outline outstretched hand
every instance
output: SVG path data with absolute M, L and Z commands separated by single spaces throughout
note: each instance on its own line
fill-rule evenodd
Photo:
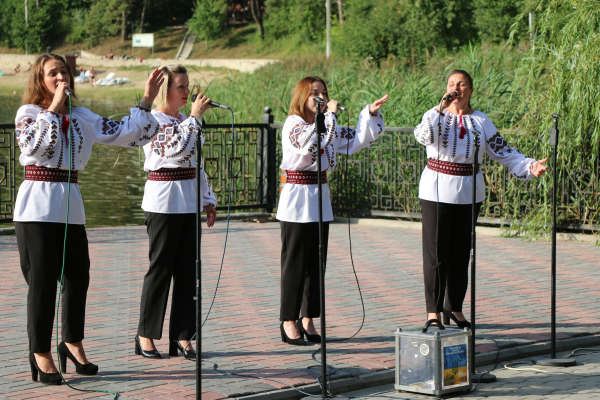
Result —
M 537 177 L 539 177 L 545 173 L 545 172 L 548 168 L 544 163 L 548 162 L 548 158 L 545 158 L 545 159 L 537 161 L 534 162 L 531 167 L 531 173 L 535 175 Z
M 370 105 L 369 110 L 370 112 L 374 114 L 375 113 L 380 109 L 381 109 L 382 105 L 388 100 L 389 96 L 387 93 L 385 96 L 378 100 L 377 100 Z
M 164 76 L 163 71 L 156 67 L 152 72 L 146 82 L 144 96 L 140 102 L 147 104 L 152 104 L 159 92 L 160 88 L 164 81 Z

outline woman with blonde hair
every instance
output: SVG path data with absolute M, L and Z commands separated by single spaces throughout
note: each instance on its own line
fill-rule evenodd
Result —
M 145 93 L 140 104 L 131 110 L 131 114 L 120 122 L 101 117 L 82 107 L 73 107 L 70 115 L 68 93 L 76 99 L 73 73 L 63 57 L 46 53 L 38 58 L 32 68 L 21 106 L 16 115 L 16 136 L 21 152 L 19 160 L 25 167 L 25 179 L 19 189 L 15 205 L 14 220 L 22 272 L 29 287 L 27 299 L 27 327 L 29 339 L 29 358 L 33 381 L 37 380 L 39 374 L 41 383 L 60 385 L 61 379 L 50 353 L 56 295 L 56 282 L 61 279 L 61 271 L 64 267 L 64 277 L 62 291 L 62 342 L 57 346 L 62 372 L 66 372 L 67 357 L 75 364 L 77 374 L 95 375 L 99 367 L 88 362 L 83 347 L 86 297 L 89 284 L 89 272 L 90 264 L 83 203 L 77 180 L 79 171 L 83 170 L 90 157 L 94 143 L 132 147 L 143 145 L 153 138 L 159 127 L 149 108 L 162 82 L 162 73 L 156 69 L 146 82 Z
M 299 81 L 293 92 L 289 113 L 282 130 L 282 163 L 280 168 L 287 172 L 287 182 L 280 195 L 277 217 L 280 221 L 282 245 L 281 256 L 281 288 L 280 329 L 282 341 L 292 345 L 305 345 L 304 334 L 310 342 L 321 343 L 321 337 L 314 327 L 313 318 L 320 318 L 319 265 L 318 247 L 319 239 L 317 156 L 321 156 L 323 190 L 324 252 L 326 259 L 329 223 L 333 218 L 326 173 L 335 169 L 337 152 L 352 154 L 367 147 L 377 139 L 385 126 L 380 110 L 389 96 L 385 96 L 364 108 L 360 113 L 356 130 L 343 128 L 337 125 L 338 102 L 329 98 L 325 81 L 319 77 L 309 76 Z M 321 155 L 317 154 L 317 139 L 315 120 L 318 107 L 325 113 L 326 132 L 321 137 Z M 316 97 L 323 99 L 321 107 L 314 101 Z
M 195 359 L 197 355 L 190 344 L 195 330 L 195 304 L 194 300 L 196 284 L 195 268 L 196 258 L 196 185 L 200 183 L 202 207 L 207 214 L 207 227 L 213 226 L 216 218 L 216 198 L 209 185 L 204 170 L 200 167 L 200 176 L 196 178 L 196 138 L 199 137 L 198 147 L 202 147 L 202 114 L 211 107 L 209 98 L 200 94 L 192 104 L 191 115 L 187 117 L 179 111 L 188 101 L 190 94 L 188 73 L 183 65 L 170 65 L 160 68 L 166 78 L 156 99 L 157 107 L 152 112 L 160 125 L 160 132 L 152 142 L 144 146 L 146 158 L 144 168 L 148 173 L 142 205 L 149 238 L 149 269 L 144 278 L 141 301 L 138 334 L 135 339 L 135 354 L 150 358 L 162 358 L 154 344 L 154 340 L 161 339 L 171 279 L 173 280 L 173 288 L 169 334 L 169 356 L 176 356 L 181 352 L 186 358 Z

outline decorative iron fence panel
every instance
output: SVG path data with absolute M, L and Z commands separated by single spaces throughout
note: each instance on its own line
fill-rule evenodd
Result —
M 15 141 L 14 124 L 0 124 L 0 222 L 11 222 L 14 208 L 14 203 L 16 199 L 16 193 L 15 191 L 17 178 L 22 174 L 22 168 L 16 171 L 15 159 L 17 152 Z
M 338 167 L 329 177 L 334 209 L 338 212 L 349 210 L 355 215 L 387 216 L 419 219 L 421 210 L 418 194 L 419 178 L 427 162 L 425 148 L 416 142 L 412 133 L 413 128 L 398 128 L 388 127 L 373 145 L 353 155 L 337 154 Z M 272 117 L 267 111 L 261 124 L 239 124 L 235 126 L 232 163 L 232 180 L 228 176 L 228 166 L 231 149 L 231 126 L 227 124 L 205 125 L 205 141 L 203 150 L 204 166 L 210 183 L 217 197 L 220 211 L 226 209 L 230 181 L 232 185 L 232 210 L 263 209 L 270 212 L 277 206 L 281 158 L 281 124 L 272 124 Z M 499 223 L 506 219 L 523 219 L 536 207 L 550 207 L 550 189 L 544 190 L 539 180 L 521 182 L 512 177 L 505 168 L 484 156 L 482 168 L 486 182 L 486 199 L 480 215 L 486 222 Z M 569 171 L 561 169 L 559 176 L 558 213 L 571 224 L 582 225 L 598 220 L 600 212 L 600 192 L 597 178 L 600 171 L 600 154 L 596 155 L 594 164 L 588 154 L 581 154 L 580 168 Z M 14 135 L 14 124 L 2 124 L 0 128 L 0 222 L 11 221 L 16 195 L 15 189 L 23 179 L 23 170 L 16 160 L 19 154 Z M 539 159 L 548 156 L 550 147 L 542 143 L 528 156 Z M 519 149 L 520 138 L 508 136 L 509 142 Z

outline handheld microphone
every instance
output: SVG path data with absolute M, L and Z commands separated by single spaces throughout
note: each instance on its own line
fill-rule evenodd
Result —
M 339 110 L 344 111 L 348 111 L 347 108 L 338 103 L 338 106 L 337 106 Z M 331 100 L 330 100 L 326 103 L 328 104 Z
M 230 109 L 230 107 L 221 104 L 213 101 L 210 101 L 209 104 L 210 105 L 214 107 L 225 109 Z M 193 104 L 194 101 L 195 103 L 196 97 L 197 99 L 198 94 L 192 94 L 191 100 Z
M 442 100 L 450 100 L 454 97 L 458 97 L 458 93 L 455 91 L 450 94 L 446 96 L 444 96 Z
M 323 99 L 319 97 L 314 97 L 313 99 L 317 104 L 321 105 L 323 103 Z
M 67 96 L 72 96 L 72 92 L 67 88 L 65 88 L 64 91 Z

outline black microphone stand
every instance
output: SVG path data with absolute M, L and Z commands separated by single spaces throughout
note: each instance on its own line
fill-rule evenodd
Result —
M 496 381 L 496 376 L 489 373 L 477 374 L 475 368 L 475 361 L 476 311 L 476 220 L 477 216 L 476 193 L 476 181 L 479 167 L 478 163 L 480 143 L 480 133 L 474 131 L 474 141 L 473 168 L 472 208 L 471 241 L 471 329 L 470 344 L 471 350 L 469 354 L 470 360 L 469 360 L 471 376 L 471 382 L 476 381 L 479 383 L 488 383 Z
M 552 116 L 554 119 L 554 126 L 550 131 L 550 138 L 549 143 L 553 148 L 553 180 L 552 203 L 553 216 L 552 237 L 551 264 L 551 354 L 551 358 L 533 358 L 531 363 L 539 365 L 559 367 L 566 367 L 575 365 L 577 361 L 573 358 L 560 359 L 556 358 L 556 238 L 557 216 L 556 214 L 557 180 L 558 171 L 557 166 L 557 149 L 559 136 L 558 123 L 559 115 L 553 112 Z
M 325 290 L 325 275 L 326 263 L 324 258 L 323 245 L 324 236 L 323 227 L 322 200 L 322 179 L 321 175 L 322 171 L 321 160 L 321 135 L 326 133 L 325 120 L 325 116 L 321 111 L 322 101 L 314 100 L 317 105 L 317 112 L 315 116 L 317 141 L 317 168 L 318 190 L 318 202 L 319 256 L 320 280 L 320 302 L 321 324 L 321 375 L 322 379 L 321 383 L 323 399 L 328 398 L 327 382 L 326 345 Z
M 196 302 L 196 386 L 196 400 L 201 399 L 201 347 L 202 343 L 201 338 L 201 297 L 200 293 L 201 277 L 201 205 L 201 200 L 200 175 L 202 159 L 202 145 L 200 141 L 201 137 L 200 134 L 203 130 L 204 126 L 204 121 L 202 118 L 202 124 L 198 128 L 196 132 L 196 140 L 195 144 L 196 156 L 196 295 L 194 299 Z

